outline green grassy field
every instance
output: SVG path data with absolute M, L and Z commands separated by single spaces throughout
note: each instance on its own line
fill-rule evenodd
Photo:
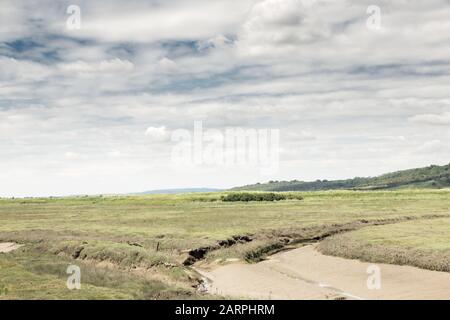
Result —
M 410 265 L 432 270 L 450 272 L 450 218 L 441 218 L 443 219 L 419 220 L 388 225 L 367 227 L 359 230 L 331 237 L 323 241 L 319 246 L 320 251 L 326 254 L 340 256 L 348 258 L 366 260 L 364 261 L 387 263 L 403 265 Z
M 208 249 L 204 257 L 206 261 L 224 260 L 228 258 L 240 258 L 252 261 L 287 244 L 293 245 L 340 230 L 351 230 L 382 221 L 398 222 L 408 218 L 422 219 L 438 216 L 450 216 L 450 190 L 401 190 L 395 191 L 347 191 L 305 192 L 299 193 L 304 199 L 273 202 L 261 202 L 237 203 L 220 201 L 221 193 L 176 195 L 85 197 L 42 199 L 0 199 L 0 242 L 16 242 L 26 245 L 13 253 L 0 254 L 0 299 L 81 299 L 119 299 L 123 298 L 140 299 L 201 298 L 194 287 L 198 284 L 198 276 L 188 267 L 184 265 L 190 249 L 204 247 Z M 66 269 L 69 264 L 77 264 L 82 270 L 82 289 L 70 291 L 66 287 Z M 218 247 L 217 241 L 229 239 L 234 236 L 248 236 L 252 242 L 237 242 L 229 246 Z

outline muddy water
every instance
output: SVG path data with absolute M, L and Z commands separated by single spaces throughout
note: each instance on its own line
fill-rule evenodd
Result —
M 211 271 L 201 271 L 204 277 L 208 279 L 207 289 L 209 293 L 235 297 L 261 299 L 425 299 L 450 299 L 450 273 L 430 271 L 412 267 L 383 264 L 374 264 L 323 255 L 315 250 L 315 246 L 309 245 L 295 250 L 279 253 L 262 262 L 255 264 L 234 263 L 218 267 Z
M 12 251 L 16 250 L 23 246 L 24 245 L 19 245 L 15 243 L 8 242 L 6 243 L 0 243 L 0 253 L 8 253 Z

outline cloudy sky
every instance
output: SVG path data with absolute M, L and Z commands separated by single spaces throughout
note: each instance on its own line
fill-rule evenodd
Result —
M 129 192 L 160 188 L 185 187 L 227 187 L 270 180 L 294 179 L 307 180 L 371 176 L 395 170 L 450 162 L 450 0 L 349 1 L 345 0 L 246 0 L 53 1 L 0 0 L 0 196 L 30 196 Z M 193 130 L 195 121 L 202 121 L 203 129 L 216 129 L 218 133 L 230 128 L 279 130 L 279 169 L 268 176 L 253 164 L 231 166 L 208 164 L 174 164 L 171 160 L 174 144 L 170 135 L 178 129 Z M 74 28 L 74 11 L 66 11 L 73 4 L 81 9 L 80 29 Z M 381 9 L 380 25 L 373 24 L 373 4 Z

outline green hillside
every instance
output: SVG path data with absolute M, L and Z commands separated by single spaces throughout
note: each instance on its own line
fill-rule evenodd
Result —
M 421 188 L 439 188 L 450 187 L 450 164 L 442 166 L 433 165 L 428 167 L 400 171 L 389 173 L 376 177 L 368 177 L 364 178 L 358 177 L 352 179 L 340 180 L 319 180 L 311 182 L 307 182 L 295 180 L 289 181 L 271 181 L 267 183 L 261 183 L 234 188 L 231 190 L 236 191 L 248 190 L 246 191 L 305 191 L 328 190 L 344 189 L 361 190 L 391 189 L 420 187 Z

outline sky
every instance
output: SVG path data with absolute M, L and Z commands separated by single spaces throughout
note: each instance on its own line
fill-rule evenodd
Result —
M 0 0 L 0 196 L 9 197 L 138 192 L 153 189 L 196 187 L 224 188 L 271 180 L 305 180 L 349 178 L 356 176 L 373 176 L 395 170 L 450 163 L 450 0 L 349 1 L 343 0 L 194 0 L 107 1 Z M 280 137 L 273 150 L 276 170 L 261 170 L 261 166 L 249 161 L 232 165 L 211 161 L 173 161 L 174 149 L 181 143 L 174 140 L 174 132 L 192 133 L 199 122 L 216 143 L 231 128 L 276 133 Z

